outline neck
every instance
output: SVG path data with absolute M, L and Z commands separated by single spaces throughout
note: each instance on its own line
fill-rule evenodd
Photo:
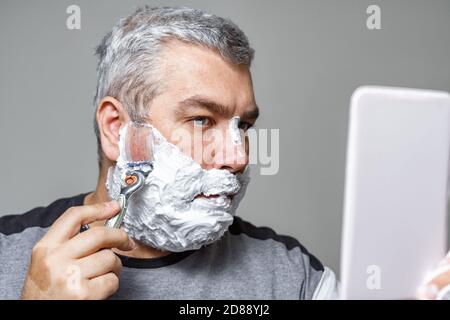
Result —
M 96 190 L 85 197 L 84 201 L 84 205 L 91 205 L 97 203 L 105 202 L 110 200 L 110 199 L 105 186 L 107 175 L 108 168 L 113 165 L 112 163 L 106 164 L 102 163 L 97 184 Z M 165 256 L 171 252 L 165 252 L 144 244 L 136 240 L 136 246 L 133 250 L 129 251 L 122 251 L 113 247 L 113 251 L 124 256 L 127 256 L 137 258 L 155 258 Z M 105 220 L 92 223 L 91 226 L 104 226 Z

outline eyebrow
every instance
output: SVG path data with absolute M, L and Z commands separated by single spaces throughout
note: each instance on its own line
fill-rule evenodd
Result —
M 185 109 L 188 108 L 201 108 L 222 116 L 230 118 L 233 116 L 232 109 L 222 104 L 216 102 L 208 98 L 199 95 L 195 95 L 184 100 L 179 103 L 181 107 Z M 248 120 L 256 120 L 259 115 L 259 107 L 255 104 L 250 110 L 246 110 L 241 118 Z M 183 111 L 178 110 L 179 113 L 182 113 Z

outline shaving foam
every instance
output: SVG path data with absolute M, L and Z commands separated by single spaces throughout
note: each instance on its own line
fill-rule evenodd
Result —
M 249 167 L 241 174 L 233 174 L 227 170 L 221 170 L 217 169 L 205 170 L 189 156 L 185 154 L 176 146 L 167 141 L 159 131 L 152 127 L 152 170 L 147 177 L 144 186 L 129 199 L 127 214 L 125 215 L 123 227 L 131 237 L 148 245 L 161 250 L 175 252 L 198 249 L 221 238 L 233 221 L 233 216 L 244 194 L 249 181 Z M 124 184 L 128 163 L 122 152 L 117 160 L 116 166 L 109 169 L 106 186 L 111 198 L 116 198 Z M 120 150 L 127 150 L 125 143 L 125 137 L 129 126 L 124 126 L 120 131 Z
M 240 117 L 236 116 L 231 119 L 229 123 L 229 130 L 233 144 L 236 145 L 242 145 L 242 140 L 241 133 L 239 129 Z

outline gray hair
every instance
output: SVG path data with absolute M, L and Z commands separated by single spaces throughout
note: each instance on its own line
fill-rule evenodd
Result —
M 152 99 L 161 92 L 161 75 L 158 68 L 161 62 L 158 55 L 165 41 L 173 39 L 206 47 L 218 51 L 224 59 L 234 64 L 250 66 L 254 55 L 254 50 L 250 47 L 247 37 L 239 27 L 231 21 L 199 10 L 183 7 L 176 8 L 168 7 L 153 8 L 145 6 L 138 9 L 128 17 L 121 19 L 103 39 L 96 49 L 99 59 L 97 70 L 97 88 L 94 100 L 95 109 L 99 106 L 100 101 L 106 96 L 114 97 L 123 104 L 131 119 L 135 121 L 144 118 L 148 107 Z M 99 129 L 96 119 L 94 119 L 94 128 L 97 139 L 99 162 L 102 156 Z

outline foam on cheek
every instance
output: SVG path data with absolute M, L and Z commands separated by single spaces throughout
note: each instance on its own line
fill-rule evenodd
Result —
M 226 170 L 205 170 L 190 157 L 185 154 L 177 147 L 166 140 L 157 130 L 153 127 L 153 169 L 148 176 L 144 187 L 130 198 L 127 214 L 124 220 L 124 228 L 133 238 L 160 249 L 174 252 L 197 249 L 220 238 L 234 219 L 232 217 L 242 197 L 249 180 L 247 171 L 241 175 L 235 175 Z M 121 154 L 117 160 L 117 166 L 109 170 L 107 186 L 109 193 L 112 197 L 119 192 L 127 166 L 127 162 Z M 211 198 L 196 197 L 201 194 L 208 195 L 219 195 Z M 232 126 L 240 139 L 240 134 L 236 123 Z M 126 135 L 126 129 L 122 129 L 120 135 Z M 235 195 L 232 200 L 227 195 Z M 121 144 L 121 151 L 126 149 Z
M 231 119 L 229 125 L 229 130 L 233 144 L 238 147 L 238 154 L 240 157 L 244 157 L 244 155 L 241 145 L 242 147 L 243 142 L 242 141 L 242 137 L 241 132 L 239 128 L 240 118 L 241 117 L 237 116 Z

